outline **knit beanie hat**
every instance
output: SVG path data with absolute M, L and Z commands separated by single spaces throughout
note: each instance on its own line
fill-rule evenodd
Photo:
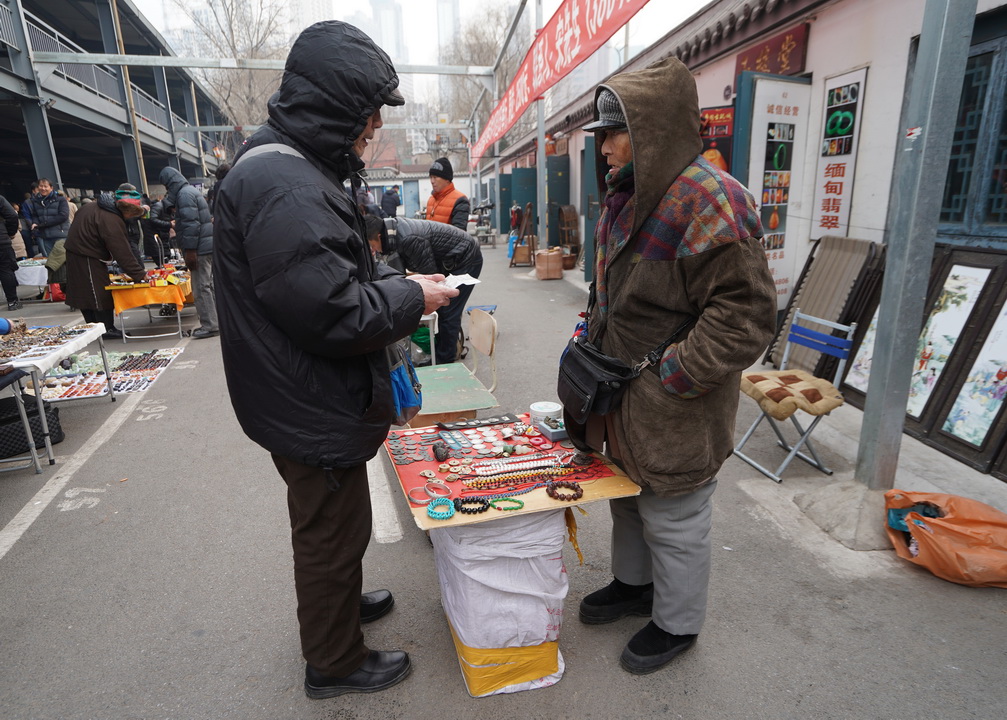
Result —
M 453 181 L 453 169 L 449 161 L 445 156 L 436 160 L 431 166 L 429 171 L 429 175 L 443 178 L 449 182 Z

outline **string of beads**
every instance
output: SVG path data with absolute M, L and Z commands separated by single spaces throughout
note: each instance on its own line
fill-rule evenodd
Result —
M 491 505 L 491 501 L 481 498 L 473 497 L 467 498 L 456 498 L 454 501 L 454 507 L 457 512 L 464 514 L 477 514 L 487 511 Z
M 574 501 L 580 499 L 585 492 L 579 483 L 571 481 L 554 481 L 546 484 L 546 491 L 549 496 L 555 500 L 568 501 Z M 561 489 L 567 489 L 572 491 L 570 494 L 558 492 Z
M 464 478 L 462 483 L 471 488 L 494 488 L 514 484 L 514 482 L 537 477 L 545 477 L 570 474 L 576 471 L 572 468 L 555 467 L 530 470 L 509 473 L 487 477 L 470 478 Z

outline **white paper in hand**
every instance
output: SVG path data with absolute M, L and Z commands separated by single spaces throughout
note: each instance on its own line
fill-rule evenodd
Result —
M 454 275 L 453 274 L 446 277 L 444 284 L 453 289 L 455 289 L 463 285 L 472 285 L 480 283 L 480 280 L 469 275 L 470 274 Z

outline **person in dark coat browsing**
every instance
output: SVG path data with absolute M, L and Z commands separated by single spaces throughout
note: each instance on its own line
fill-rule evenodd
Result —
M 77 214 L 65 243 L 67 278 L 66 304 L 81 311 L 85 321 L 92 323 L 103 322 L 106 327 L 105 339 L 121 338 L 122 334 L 114 325 L 114 304 L 111 292 L 104 288 L 109 284 L 108 263 L 114 260 L 134 282 L 144 282 L 145 272 L 134 256 L 127 237 L 126 220 L 138 218 L 143 212 L 139 198 L 117 198 L 113 193 L 102 193 L 96 202 L 86 204 Z
M 422 315 L 446 304 L 457 292 L 439 283 L 441 274 L 408 277 L 375 263 L 363 235 L 363 222 L 353 194 L 360 185 L 361 155 L 381 124 L 381 105 L 404 105 L 395 70 L 387 55 L 357 28 L 335 20 L 313 24 L 299 35 L 288 56 L 279 91 L 268 102 L 268 123 L 249 138 L 217 190 L 213 228 L 216 287 L 224 370 L 235 415 L 247 435 L 268 451 L 287 487 L 302 651 L 307 663 L 304 686 L 311 699 L 381 690 L 402 681 L 411 669 L 405 652 L 370 650 L 364 643 L 361 625 L 389 612 L 394 601 L 387 589 L 362 595 L 362 559 L 372 531 L 366 463 L 377 454 L 395 416 L 386 347 L 416 330 Z

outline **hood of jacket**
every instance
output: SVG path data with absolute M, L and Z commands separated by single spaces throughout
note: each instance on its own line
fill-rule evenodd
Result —
M 165 198 L 161 201 L 165 205 L 170 206 L 174 205 L 180 190 L 188 184 L 187 180 L 178 170 L 171 166 L 167 166 L 161 170 L 158 181 L 166 187 L 166 193 Z
M 640 70 L 615 75 L 596 89 L 596 96 L 603 89 L 609 89 L 619 100 L 626 118 L 633 152 L 635 191 L 632 199 L 634 216 L 630 235 L 635 234 L 665 195 L 669 187 L 702 150 L 698 97 L 695 80 L 686 66 L 676 58 L 668 58 Z M 601 153 L 601 142 L 596 144 L 599 191 L 602 197 L 606 194 L 605 176 L 607 172 L 607 163 Z M 597 120 L 597 101 L 594 115 Z
M 324 21 L 312 25 L 300 34 L 288 55 L 280 88 L 268 102 L 268 123 L 292 141 L 303 154 L 316 157 L 343 181 L 365 165 L 352 150 L 353 144 L 363 131 L 370 116 L 383 104 L 382 96 L 398 87 L 399 80 L 389 57 L 368 36 L 352 25 L 337 21 Z

